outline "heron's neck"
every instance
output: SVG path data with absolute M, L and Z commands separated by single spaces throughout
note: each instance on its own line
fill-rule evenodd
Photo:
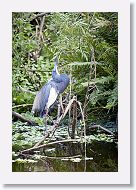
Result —
M 57 67 L 56 63 L 54 69 L 57 75 L 60 75 L 57 68 Z

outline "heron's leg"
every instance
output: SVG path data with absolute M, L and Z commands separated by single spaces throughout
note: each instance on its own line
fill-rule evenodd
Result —
M 58 108 L 57 119 L 58 120 L 60 116 L 61 112 L 61 106 L 59 101 L 58 106 Z
M 60 93 L 59 101 L 61 108 L 63 114 L 64 112 L 63 102 L 62 99 L 62 95 Z
M 48 114 L 48 110 L 47 108 L 45 115 L 45 133 L 47 133 L 47 124 L 48 116 L 47 118 Z

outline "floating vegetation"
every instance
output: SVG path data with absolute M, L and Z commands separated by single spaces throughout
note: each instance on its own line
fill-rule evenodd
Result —
M 67 130 L 67 126 L 59 127 L 55 132 L 53 138 L 52 136 L 52 141 L 56 141 L 56 144 L 55 143 L 51 145 L 46 147 L 46 146 L 38 150 L 34 150 L 33 154 L 20 154 L 20 150 L 31 147 L 40 139 L 43 134 L 43 128 L 38 126 L 33 126 L 30 131 L 30 126 L 21 125 L 21 128 L 18 127 L 18 123 L 16 121 L 16 126 L 14 123 L 13 137 L 14 141 L 13 142 L 13 151 L 12 155 L 13 159 L 13 171 L 46 171 L 45 165 L 49 164 L 48 171 L 71 171 L 70 167 L 73 167 L 72 171 L 84 171 L 84 165 L 86 161 L 87 167 L 86 171 L 117 171 L 117 144 L 115 140 L 115 136 L 108 134 L 102 133 L 86 135 L 85 138 L 81 137 L 76 133 L 75 140 L 71 141 L 71 139 L 65 140 L 63 139 L 67 139 L 68 134 Z M 86 152 L 87 157 L 84 157 L 84 144 L 86 140 L 87 145 Z M 49 136 L 44 143 L 48 142 Z M 80 164 L 78 167 L 74 164 Z M 65 138 L 63 137 L 65 133 Z M 20 138 L 15 138 L 18 136 Z M 57 142 L 62 142 L 58 144 Z M 33 133 L 30 132 L 33 131 Z M 20 126 L 20 121 L 19 124 Z M 26 132 L 27 129 L 27 134 Z

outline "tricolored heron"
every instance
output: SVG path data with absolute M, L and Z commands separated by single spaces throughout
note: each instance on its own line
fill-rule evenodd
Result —
M 32 112 L 35 113 L 39 114 L 40 117 L 43 117 L 44 114 L 47 115 L 50 107 L 54 104 L 59 94 L 64 92 L 68 85 L 70 80 L 68 75 L 66 74 L 59 74 L 58 71 L 57 66 L 58 68 L 58 60 L 59 59 L 55 58 L 54 68 L 52 72 L 52 77 L 41 89 L 37 94 L 34 100 L 33 106 L 32 108 Z

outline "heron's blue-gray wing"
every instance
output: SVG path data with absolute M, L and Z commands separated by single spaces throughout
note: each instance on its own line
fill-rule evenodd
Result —
M 52 104 L 56 101 L 58 95 L 58 91 L 56 85 L 53 80 L 51 80 L 46 84 L 45 84 L 37 94 L 34 101 L 33 105 L 32 110 L 34 113 L 39 113 L 40 117 L 42 117 L 43 116 L 46 109 L 46 108 L 49 109 Z
M 38 93 L 37 91 L 36 97 L 35 97 L 33 105 L 32 110 L 34 113 L 40 113 L 38 114 L 42 117 L 44 113 L 45 108 L 47 103 L 50 91 L 50 86 L 51 88 L 50 83 L 49 85 L 48 83 L 44 85 Z
M 63 93 L 64 91 L 67 87 L 70 81 L 69 77 L 68 77 L 65 75 L 64 74 L 63 80 L 57 81 L 55 82 L 57 83 L 55 83 L 59 92 L 59 93 Z M 62 75 L 63 75 L 63 74 L 62 73 Z

